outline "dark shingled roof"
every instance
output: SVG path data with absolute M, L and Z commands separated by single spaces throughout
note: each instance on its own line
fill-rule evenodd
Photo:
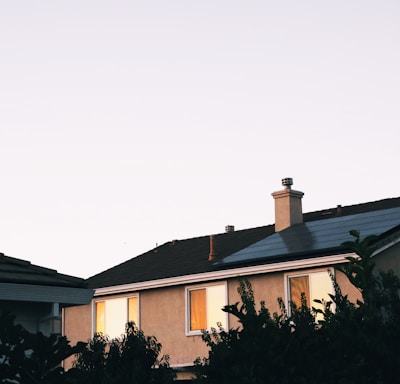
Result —
M 208 260 L 210 249 L 210 236 L 204 236 L 189 239 L 172 241 L 164 244 L 143 254 L 89 278 L 88 283 L 90 288 L 97 288 L 141 282 L 213 271 L 227 267 Z M 220 260 L 274 234 L 274 224 L 266 226 L 214 235 L 215 248 Z M 361 204 L 333 208 L 303 214 L 304 223 L 320 220 L 328 220 L 334 217 L 351 215 L 398 207 L 400 207 L 400 197 Z M 288 256 L 283 254 L 279 261 L 285 260 Z M 249 260 L 248 265 L 255 264 L 254 260 Z M 338 243 L 337 251 L 342 249 Z M 257 263 L 265 263 L 265 260 Z
M 58 273 L 56 270 L 46 268 L 32 264 L 28 261 L 6 256 L 0 252 L 0 283 L 10 283 L 34 285 L 63 287 L 80 288 L 87 288 L 87 282 L 83 279 Z

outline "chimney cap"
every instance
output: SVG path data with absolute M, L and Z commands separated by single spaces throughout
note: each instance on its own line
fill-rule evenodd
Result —
M 291 187 L 293 184 L 293 178 L 287 177 L 288 178 L 283 178 L 282 181 L 282 185 L 287 189 L 291 189 Z

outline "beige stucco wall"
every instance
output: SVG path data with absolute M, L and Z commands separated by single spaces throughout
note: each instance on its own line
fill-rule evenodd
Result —
M 65 308 L 63 310 L 63 335 L 65 335 L 70 342 L 70 345 L 73 346 L 77 344 L 77 342 L 82 341 L 87 342 L 92 336 L 92 308 L 91 304 L 78 306 Z M 68 369 L 72 366 L 72 362 L 75 360 L 73 356 L 64 362 L 64 368 Z
M 190 285 L 177 286 L 146 290 L 139 292 L 133 292 L 111 297 L 127 297 L 134 293 L 139 293 L 140 317 L 140 327 L 147 336 L 154 335 L 163 346 L 162 353 L 170 355 L 170 362 L 172 366 L 180 366 L 191 365 L 196 357 L 206 357 L 208 353 L 207 347 L 199 335 L 193 336 L 186 336 L 185 300 L 186 290 Z M 268 274 L 248 276 L 253 288 L 257 309 L 260 309 L 260 301 L 264 300 L 271 313 L 280 311 L 276 298 L 281 297 L 285 300 L 285 272 L 276 272 Z M 65 308 L 64 313 L 64 333 L 73 345 L 79 341 L 87 341 L 92 335 L 92 305 L 86 305 L 77 307 Z M 348 294 L 351 301 L 355 302 L 360 298 L 360 294 L 349 282 L 342 272 L 335 270 L 336 278 L 344 294 Z M 237 290 L 239 283 L 238 278 L 231 278 L 226 281 L 229 305 L 241 301 Z M 390 264 L 394 254 L 392 250 L 380 256 L 380 266 L 386 266 Z M 231 316 L 227 325 L 231 328 L 235 328 L 239 325 L 236 319 Z M 66 363 L 66 368 L 70 367 L 71 360 Z M 104 300 L 111 296 L 105 296 Z M 313 270 L 307 269 L 308 273 Z
M 207 345 L 201 340 L 201 336 L 186 336 L 185 311 L 185 288 L 191 285 L 186 286 L 168 287 L 159 289 L 144 291 L 140 293 L 140 321 L 141 327 L 146 335 L 155 335 L 163 347 L 162 353 L 170 355 L 172 365 L 191 365 L 196 357 L 206 357 L 208 353 Z M 284 282 L 282 273 L 273 273 L 266 275 L 253 276 L 249 278 L 253 287 L 257 308 L 259 308 L 259 301 L 264 300 L 271 313 L 279 310 L 277 300 L 277 296 L 284 296 Z M 233 304 L 241 301 L 237 290 L 239 283 L 237 278 L 227 280 L 228 303 Z M 228 324 L 230 328 L 234 328 L 239 325 L 234 317 L 230 316 Z
M 264 275 L 246 276 L 246 279 L 250 281 L 253 291 L 257 310 L 260 310 L 260 302 L 264 301 L 267 308 L 270 310 L 271 313 L 280 311 L 277 300 L 278 297 L 284 297 L 284 276 L 282 272 L 278 273 L 272 273 Z M 241 303 L 241 300 L 237 290 L 239 286 L 239 281 L 238 277 L 233 279 L 229 279 L 228 284 L 228 298 L 229 304 Z M 236 317 L 230 315 L 229 320 L 229 326 L 234 329 L 240 325 L 238 322 Z
M 154 335 L 161 343 L 163 347 L 162 353 L 170 356 L 170 363 L 173 365 L 185 365 L 192 364 L 195 358 L 199 356 L 206 356 L 207 349 L 200 336 L 186 336 L 185 327 L 185 286 L 180 286 L 144 291 L 140 294 L 140 319 L 141 327 L 146 335 Z
M 340 271 L 340 270 L 336 269 L 335 272 L 336 280 L 341 290 L 344 295 L 348 295 L 348 298 L 350 302 L 355 303 L 362 298 L 360 293 L 350 282 L 345 275 L 345 274 Z

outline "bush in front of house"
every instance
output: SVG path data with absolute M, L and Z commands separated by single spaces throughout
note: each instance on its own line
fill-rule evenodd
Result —
M 61 365 L 62 361 L 68 357 L 78 352 L 81 345 L 79 344 L 73 347 L 70 346 L 69 342 L 65 337 L 54 335 L 47 336 L 40 332 L 35 334 L 27 331 L 20 325 L 15 323 L 15 317 L 7 311 L 0 314 L 0 383 L 27 384 L 61 384 L 66 383 L 66 375 Z
M 282 299 L 278 299 L 280 306 L 280 313 L 271 314 L 263 302 L 256 308 L 252 286 L 247 280 L 240 281 L 238 291 L 241 298 L 241 303 L 225 306 L 223 310 L 237 318 L 241 326 L 235 329 L 225 330 L 221 329 L 203 333 L 203 339 L 210 349 L 208 357 L 195 361 L 197 371 L 195 381 L 212 384 L 236 383 L 249 384 L 284 384 L 288 383 L 303 384 L 323 383 L 330 384 L 378 384 L 398 382 L 400 374 L 400 279 L 392 272 L 376 272 L 372 256 L 376 239 L 373 235 L 362 239 L 357 231 L 350 231 L 356 240 L 348 244 L 359 257 L 348 257 L 348 262 L 342 269 L 349 280 L 361 293 L 362 300 L 352 303 L 341 291 L 333 276 L 334 294 L 330 295 L 330 302 L 316 301 L 323 304 L 323 309 L 310 309 L 303 295 L 300 308 L 291 305 L 291 313 L 289 317 Z M 322 320 L 316 321 L 317 313 Z
M 79 343 L 72 347 L 66 337 L 54 335 L 47 336 L 40 333 L 30 333 L 20 325 L 15 323 L 15 318 L 12 314 L 5 312 L 0 314 L 0 383 L 5 384 L 120 384 L 128 383 L 143 384 L 167 384 L 173 382 L 175 374 L 169 364 L 168 356 L 159 357 L 162 345 L 152 336 L 146 336 L 132 323 L 128 323 L 125 334 L 119 339 L 110 340 L 105 336 L 97 334 L 87 343 Z M 65 371 L 62 366 L 63 360 L 75 354 L 77 358 L 74 368 Z
M 108 337 L 101 334 L 95 334 L 93 338 L 88 342 L 83 350 L 79 353 L 72 369 L 68 371 L 70 384 L 120 384 L 124 383 L 147 384 L 164 384 L 173 383 L 175 376 L 173 369 L 169 365 L 169 356 L 163 356 L 159 357 L 162 346 L 154 336 L 145 336 L 143 332 L 137 328 L 134 323 L 127 323 L 125 334 L 118 338 L 110 340 Z

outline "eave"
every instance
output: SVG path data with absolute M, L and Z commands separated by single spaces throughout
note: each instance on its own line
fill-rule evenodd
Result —
M 276 272 L 298 269 L 313 268 L 317 267 L 333 265 L 347 262 L 346 257 L 350 256 L 355 257 L 355 253 L 347 253 L 336 255 L 324 256 L 298 260 L 293 260 L 260 265 L 237 268 L 194 274 L 135 283 L 105 287 L 95 289 L 94 297 L 100 296 L 109 295 L 153 289 L 162 288 L 172 286 L 192 284 L 209 281 L 213 281 L 239 277 Z
M 0 283 L 0 300 L 13 301 L 23 301 L 49 303 L 59 303 L 65 305 L 81 305 L 90 303 L 94 293 L 92 289 L 78 288 L 64 287 L 37 285 L 6 283 Z

